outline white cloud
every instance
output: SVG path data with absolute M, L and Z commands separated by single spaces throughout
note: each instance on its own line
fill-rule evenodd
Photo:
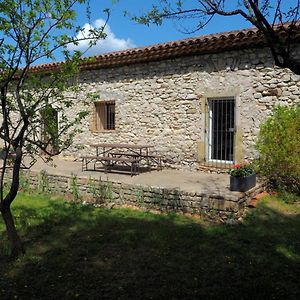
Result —
M 108 23 L 105 27 L 104 31 L 106 34 L 106 38 L 103 40 L 99 40 L 93 47 L 88 50 L 89 45 L 89 41 L 80 41 L 78 45 L 72 45 L 74 44 L 68 46 L 69 50 L 80 50 L 81 52 L 85 52 L 85 56 L 99 55 L 99 54 L 116 51 L 123 50 L 136 47 L 136 46 L 132 40 L 128 38 L 128 39 L 117 38 L 115 34 L 112 31 Z M 78 33 L 77 38 L 87 37 L 90 29 L 98 28 L 105 25 L 105 21 L 102 19 L 97 19 L 93 25 L 87 24 L 83 26 L 85 32 Z

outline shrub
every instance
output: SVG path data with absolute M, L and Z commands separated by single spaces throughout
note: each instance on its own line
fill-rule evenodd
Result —
M 291 107 L 275 106 L 271 115 L 260 127 L 260 131 L 256 145 L 259 152 L 259 157 L 258 164 L 260 173 L 266 176 L 270 183 L 273 187 L 293 192 L 300 193 L 300 105 Z

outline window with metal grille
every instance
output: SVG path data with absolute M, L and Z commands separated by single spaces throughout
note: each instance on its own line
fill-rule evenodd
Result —
M 111 101 L 107 102 L 95 102 L 95 129 L 96 131 L 109 130 L 115 130 L 115 103 L 114 101 Z

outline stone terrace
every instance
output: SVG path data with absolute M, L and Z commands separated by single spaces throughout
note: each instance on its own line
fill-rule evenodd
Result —
M 34 165 L 30 171 L 25 171 L 25 176 L 22 180 L 21 185 L 29 182 L 30 188 L 36 188 L 43 189 L 44 192 L 49 192 L 68 195 L 89 203 L 113 206 L 116 205 L 133 205 L 148 209 L 164 211 L 172 211 L 202 215 L 217 220 L 224 220 L 230 218 L 238 218 L 243 214 L 245 206 L 255 195 L 263 190 L 263 185 L 259 182 L 256 187 L 245 193 L 229 191 L 229 175 L 225 174 L 216 174 L 200 172 L 182 171 L 171 169 L 165 169 L 161 171 L 157 171 L 145 172 L 132 177 L 126 174 L 112 173 L 106 173 L 95 171 L 81 171 L 81 161 L 70 161 L 59 159 L 54 159 L 52 163 L 45 164 L 41 159 Z M 24 180 L 30 177 L 30 181 Z

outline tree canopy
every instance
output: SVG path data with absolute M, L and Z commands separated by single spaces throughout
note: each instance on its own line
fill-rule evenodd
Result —
M 77 44 L 82 40 L 88 40 L 91 47 L 100 39 L 105 38 L 104 27 L 90 29 L 87 35 L 85 28 L 76 25 L 77 12 L 85 12 L 87 20 L 90 16 L 89 0 L 0 0 L 0 99 L 1 103 L 0 114 L 1 125 L 0 129 L 1 153 L 2 163 L 0 177 L 0 210 L 6 225 L 9 240 L 11 244 L 13 256 L 24 251 L 21 241 L 16 231 L 10 207 L 18 192 L 20 168 L 25 154 L 30 155 L 42 153 L 50 155 L 58 154 L 69 146 L 74 135 L 78 130 L 78 124 L 87 113 L 81 110 L 71 121 L 65 114 L 65 110 L 73 105 L 72 100 L 65 93 L 66 89 L 71 89 L 75 93 L 77 88 L 73 80 L 78 71 L 82 53 L 68 50 L 68 45 Z M 66 63 L 60 64 L 51 72 L 44 68 L 33 67 L 37 64 L 52 60 L 59 50 Z M 7 182 L 9 172 L 11 172 L 11 180 Z M 59 127 L 56 121 L 59 114 Z M 107 20 L 110 12 L 106 10 Z

